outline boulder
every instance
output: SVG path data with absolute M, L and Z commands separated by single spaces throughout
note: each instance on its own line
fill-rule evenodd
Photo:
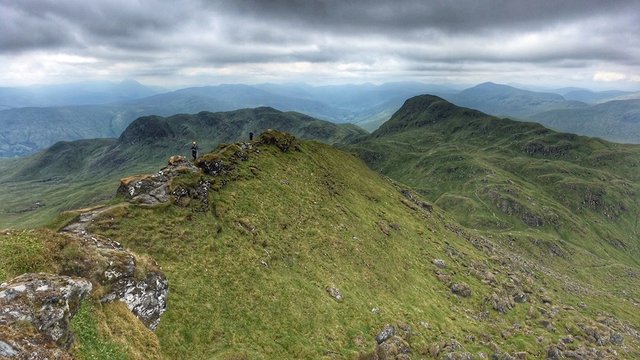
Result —
M 144 279 L 138 280 L 131 276 L 119 280 L 112 285 L 111 292 L 101 299 L 104 302 L 119 300 L 123 301 L 132 312 L 151 330 L 155 330 L 159 324 L 161 315 L 166 311 L 166 302 L 168 291 L 168 281 L 162 273 L 153 271 L 148 273 Z
M 462 297 L 469 297 L 473 294 L 470 288 L 467 284 L 463 283 L 456 283 L 451 286 L 451 292 L 455 294 Z
M 384 327 L 379 333 L 376 337 L 376 341 L 378 345 L 382 343 L 390 338 L 395 335 L 395 327 L 389 324 L 388 324 L 384 326 Z
M 341 291 L 337 288 L 333 286 L 327 286 L 326 289 L 327 293 L 337 301 L 339 302 L 342 301 L 343 297 L 343 295 Z
M 74 316 L 78 309 L 82 300 L 89 294 L 93 285 L 86 279 L 42 273 L 27 273 L 0 285 L 0 353 L 2 357 L 28 358 L 32 359 L 47 358 L 64 359 L 71 358 L 66 351 L 70 346 L 73 340 L 73 336 L 69 328 L 70 319 Z
M 377 345 L 373 358 L 375 360 L 406 360 L 410 359 L 411 348 L 407 342 L 403 339 L 398 336 L 393 336 L 385 341 Z
M 442 269 L 446 268 L 446 264 L 444 260 L 442 259 L 433 259 L 432 261 L 434 265 L 438 268 Z

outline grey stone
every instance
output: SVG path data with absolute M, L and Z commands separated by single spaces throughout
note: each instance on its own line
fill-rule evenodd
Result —
M 18 352 L 11 346 L 5 342 L 0 340 L 0 356 L 5 357 L 12 357 L 18 354 Z
M 610 342 L 614 345 L 622 345 L 624 338 L 620 333 L 613 333 L 610 338 Z
M 41 273 L 35 274 L 29 273 L 17 277 L 0 285 L 0 291 L 6 294 L 12 294 L 16 296 L 6 296 L 0 299 L 0 326 L 10 329 L 11 337 L 3 339 L 0 343 L 0 355 L 8 357 L 27 358 L 70 358 L 65 350 L 69 348 L 73 339 L 69 326 L 70 320 L 78 309 L 82 300 L 90 293 L 92 286 L 87 279 Z M 30 327 L 24 327 L 25 323 L 31 324 L 38 332 L 33 332 Z
M 433 259 L 432 261 L 435 266 L 441 269 L 446 268 L 446 262 L 442 259 Z
M 332 297 L 337 301 L 342 301 L 343 297 L 343 296 L 340 290 L 337 288 L 333 286 L 330 286 L 326 288 L 326 290 L 329 294 Z
M 137 280 L 132 277 L 123 278 L 112 285 L 112 291 L 101 299 L 105 302 L 117 300 L 123 301 L 132 312 L 151 330 L 155 330 L 159 324 L 161 315 L 166 311 L 166 303 L 168 291 L 168 283 L 164 275 L 158 272 L 149 272 L 145 279 L 141 280 Z
M 389 324 L 388 324 L 384 326 L 384 327 L 379 333 L 376 337 L 376 341 L 379 345 L 380 344 L 387 340 L 393 336 L 394 336 L 396 331 L 395 327 Z
M 451 290 L 453 293 L 462 297 L 469 297 L 473 294 L 470 288 L 467 284 L 461 283 L 456 283 L 452 285 Z

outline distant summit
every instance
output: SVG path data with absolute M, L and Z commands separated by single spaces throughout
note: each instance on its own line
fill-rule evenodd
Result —
M 452 118 L 461 118 L 476 119 L 489 116 L 479 111 L 457 106 L 437 96 L 429 95 L 422 95 L 408 99 L 400 109 L 392 116 L 390 120 L 383 124 L 373 135 L 378 136 L 404 130 L 411 128 L 418 128 L 443 121 Z

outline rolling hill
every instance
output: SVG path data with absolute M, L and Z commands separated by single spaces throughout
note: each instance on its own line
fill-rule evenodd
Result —
M 430 205 L 412 190 L 379 176 L 354 156 L 318 142 L 302 141 L 276 131 L 267 131 L 253 142 L 223 145 L 195 161 L 200 170 L 185 170 L 166 180 L 171 201 L 154 206 L 141 206 L 125 202 L 127 195 L 93 216 L 86 229 L 91 234 L 111 238 L 139 254 L 156 260 L 170 283 L 167 308 L 155 333 L 138 330 L 138 320 L 89 296 L 79 321 L 71 321 L 78 340 L 70 351 L 76 356 L 104 359 L 117 355 L 123 358 L 242 359 L 325 358 L 438 358 L 442 359 L 579 357 L 584 358 L 633 358 L 639 356 L 638 313 L 622 294 L 602 292 L 598 282 L 582 282 L 566 270 L 559 272 L 541 262 L 524 258 L 517 246 L 504 242 L 500 234 L 485 235 L 463 228 L 438 207 Z M 33 269 L 42 271 L 42 263 L 57 267 L 55 253 L 44 251 L 47 238 L 55 238 L 45 231 L 3 232 L 0 237 L 0 250 L 14 251 L 19 237 L 30 239 L 30 255 L 44 257 Z M 55 231 L 83 215 L 87 209 L 66 214 L 51 226 Z M 62 260 L 74 264 L 78 252 L 66 251 Z M 3 263 L 0 267 L 10 277 L 17 271 Z M 412 124 L 421 125 L 429 116 L 418 116 Z M 136 194 L 125 187 L 134 185 L 126 179 L 123 194 Z M 380 139 L 392 133 L 379 132 Z M 518 244 L 524 239 L 515 234 Z
M 498 116 L 507 116 L 525 119 L 532 115 L 545 111 L 560 109 L 579 109 L 588 105 L 578 101 L 569 101 L 560 95 L 553 93 L 538 92 L 521 89 L 506 85 L 485 82 L 476 86 L 466 89 L 456 94 L 443 96 L 449 101 L 461 106 L 477 109 L 486 113 Z
M 531 115 L 531 119 L 553 129 L 583 135 L 598 137 L 612 141 L 623 143 L 640 143 L 640 99 L 635 100 L 618 100 L 592 105 L 585 108 L 566 110 L 553 110 Z
M 348 141 L 353 138 L 365 135 L 364 131 L 353 125 L 331 123 L 293 112 L 281 112 L 272 108 L 265 107 L 217 113 L 203 112 L 193 115 L 181 114 L 166 118 L 157 116 L 142 117 L 131 123 L 118 139 L 101 139 L 60 142 L 46 150 L 27 158 L 0 161 L 0 184 L 5 189 L 0 196 L 2 202 L 0 228 L 15 224 L 32 225 L 41 224 L 59 211 L 83 206 L 95 202 L 103 202 L 113 196 L 115 182 L 130 173 L 150 171 L 166 161 L 169 156 L 176 154 L 188 155 L 191 142 L 196 139 L 202 152 L 223 143 L 248 139 L 250 131 L 256 134 L 270 128 L 284 129 L 303 138 L 322 140 L 329 143 Z

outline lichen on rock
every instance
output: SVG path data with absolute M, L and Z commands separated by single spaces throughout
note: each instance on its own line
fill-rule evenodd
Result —
M 0 345 L 0 354 L 4 357 L 43 359 L 49 358 L 62 359 L 71 358 L 66 352 L 74 339 L 69 327 L 70 320 L 78 310 L 81 301 L 91 292 L 92 284 L 87 279 L 42 273 L 27 273 L 0 285 Z

